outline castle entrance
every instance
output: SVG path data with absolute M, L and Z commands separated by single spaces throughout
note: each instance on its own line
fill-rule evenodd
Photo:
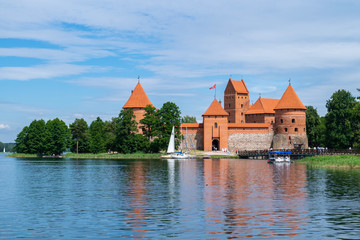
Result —
M 216 150 L 214 151 L 219 150 L 219 140 L 218 139 L 214 139 L 212 142 L 212 150 Z

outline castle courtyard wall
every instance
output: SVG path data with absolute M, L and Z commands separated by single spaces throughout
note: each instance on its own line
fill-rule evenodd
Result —
M 263 131 L 256 131 L 250 132 L 249 130 L 246 132 L 241 133 L 239 132 L 234 132 L 229 134 L 228 145 L 228 149 L 231 151 L 239 150 L 238 151 L 246 150 L 250 151 L 251 150 L 259 150 L 270 149 L 272 142 L 274 134 L 273 130 L 265 132 Z

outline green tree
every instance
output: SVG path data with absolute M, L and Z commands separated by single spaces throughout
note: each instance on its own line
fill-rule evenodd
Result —
M 57 118 L 55 118 L 55 119 L 47 121 L 46 126 L 46 154 L 51 155 L 59 155 L 63 153 L 63 152 L 67 150 L 67 148 L 71 146 L 71 141 L 72 137 L 71 132 L 67 125 L 66 126 L 65 122 Z
M 104 125 L 105 143 L 105 147 L 108 151 L 112 151 L 115 149 L 116 131 L 116 126 L 117 118 L 112 118 L 112 120 L 110 121 L 105 121 Z
M 196 123 L 197 121 L 196 122 L 196 118 L 195 116 L 191 116 L 185 115 L 187 116 L 182 117 L 181 122 L 184 123 Z
M 5 145 L 3 145 L 5 144 L 0 141 L 0 151 L 2 151 L 3 150 Z
M 17 137 L 15 141 L 14 152 L 21 153 L 29 153 L 28 150 L 28 144 L 27 146 L 28 141 L 28 137 L 29 127 L 27 126 L 25 126 L 22 130 L 17 136 Z
M 360 149 L 360 103 L 358 100 L 355 105 L 352 112 L 352 126 L 354 133 L 353 147 L 357 149 Z M 360 100 L 360 96 L 356 98 Z M 360 89 L 356 89 L 359 91 L 360 93 Z
M 142 128 L 143 134 L 147 137 L 148 141 L 153 140 L 154 137 L 158 137 L 159 135 L 160 125 L 161 127 L 160 117 L 158 112 L 155 107 L 151 106 L 152 105 L 147 105 L 145 108 L 145 112 L 144 117 L 140 122 Z
M 135 152 L 139 150 L 139 147 L 136 142 L 138 129 L 137 128 L 137 123 L 135 119 L 135 116 L 132 109 L 130 108 L 128 109 L 122 109 L 117 119 L 116 126 L 116 131 L 115 148 L 118 152 L 128 154 L 126 153 L 131 153 Z
M 173 125 L 175 128 L 175 135 L 176 139 L 180 139 L 180 128 L 181 112 L 179 108 L 175 103 L 171 102 L 165 102 L 159 112 L 161 124 L 161 125 L 159 137 L 159 143 L 158 143 L 161 150 L 165 150 L 167 147 L 170 137 Z
M 100 117 L 97 117 L 97 119 L 93 121 L 90 125 L 89 129 L 90 137 L 90 152 L 95 153 L 97 153 L 106 152 L 105 145 L 105 138 L 104 129 L 105 125 L 103 121 L 102 121 Z
M 89 152 L 89 139 L 88 130 L 89 128 L 87 122 L 82 118 L 80 119 L 75 119 L 75 121 L 71 124 L 70 125 L 70 129 L 72 136 L 73 141 L 74 139 L 74 144 L 72 144 L 71 151 L 76 151 L 76 153 L 84 153 Z
M 326 134 L 327 146 L 331 148 L 342 149 L 349 148 L 352 144 L 354 136 L 354 132 L 352 130 L 352 126 L 351 121 L 353 108 L 356 102 L 354 97 L 352 96 L 350 92 L 343 90 L 339 90 L 335 92 L 327 102 L 326 105 L 328 112 L 325 117 L 326 121 Z
M 46 149 L 46 133 L 47 135 L 45 121 L 41 119 L 42 120 L 35 120 L 30 123 L 27 133 L 27 140 L 26 144 L 27 148 L 27 153 L 34 154 L 42 155 L 45 153 Z
M 308 143 L 310 147 L 316 147 L 321 145 L 320 140 L 321 142 L 321 138 L 319 130 L 321 122 L 320 123 L 320 118 L 317 112 L 317 109 L 312 106 L 306 106 L 306 127 L 307 131 Z

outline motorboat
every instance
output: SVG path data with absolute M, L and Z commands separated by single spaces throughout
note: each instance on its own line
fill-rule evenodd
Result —
M 290 163 L 291 161 L 290 157 L 291 153 L 292 152 L 286 151 L 276 151 L 272 152 L 269 152 L 269 156 L 268 163 Z

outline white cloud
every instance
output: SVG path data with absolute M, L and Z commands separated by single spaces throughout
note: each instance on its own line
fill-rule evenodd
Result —
M 5 124 L 0 124 L 0 129 L 10 129 L 10 126 Z
M 0 80 L 20 80 L 22 81 L 34 79 L 42 79 L 53 78 L 71 75 L 75 75 L 92 71 L 99 71 L 102 69 L 91 66 L 86 66 L 66 64 L 51 64 L 47 65 L 40 65 L 29 67 L 0 67 Z

